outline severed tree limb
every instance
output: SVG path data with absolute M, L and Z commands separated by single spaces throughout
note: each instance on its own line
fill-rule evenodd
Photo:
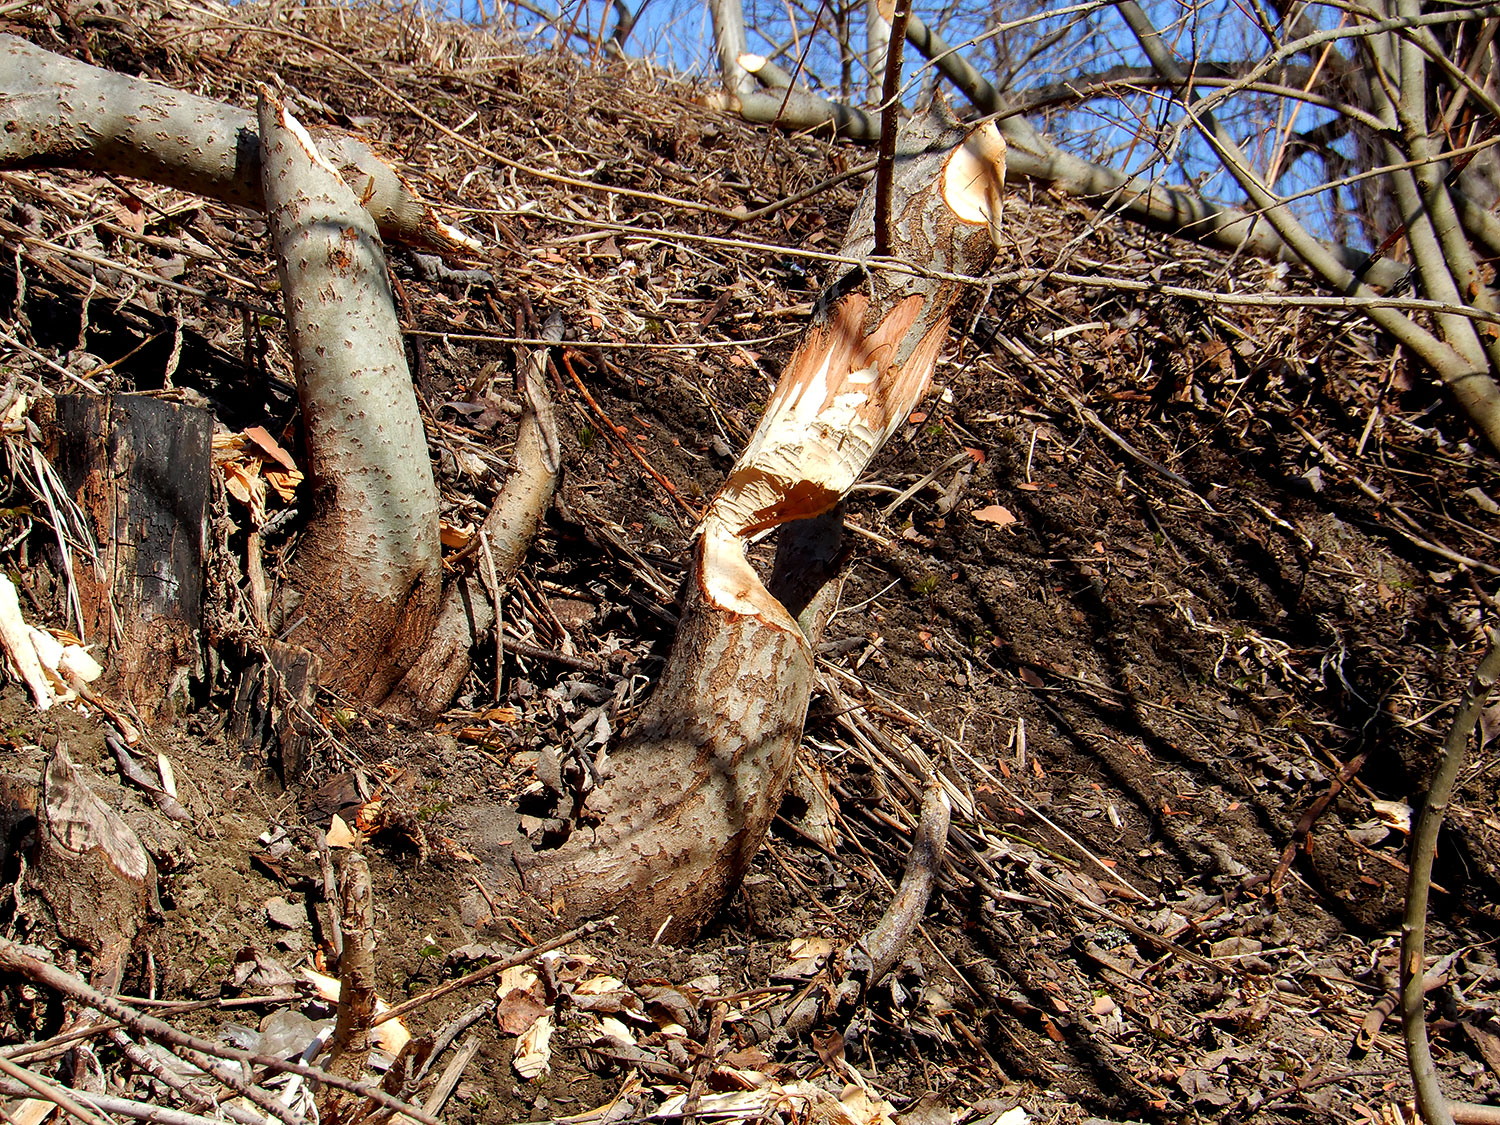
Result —
M 83 1107 L 71 1095 L 70 1091 L 39 1075 L 0 1056 L 0 1073 L 19 1083 L 35 1095 L 53 1104 L 86 1125 L 106 1125 L 105 1120 L 91 1110 Z
M 767 1021 L 753 1021 L 741 1030 L 753 1042 L 782 1041 L 803 1035 L 824 1019 L 854 1003 L 889 974 L 926 911 L 935 882 L 941 872 L 951 818 L 951 804 L 938 778 L 932 777 L 924 788 L 923 801 L 901 885 L 880 919 L 859 943 L 859 954 L 850 958 L 849 968 L 835 988 L 811 988 Z
M 0 169 L 71 167 L 138 177 L 240 206 L 265 210 L 260 168 L 262 145 L 254 112 L 95 67 L 44 50 L 18 37 L 0 34 L 0 121 Z M 479 244 L 442 220 L 365 141 L 346 133 L 319 131 L 317 143 L 361 195 L 385 238 L 445 253 L 473 252 Z
M 540 347 L 530 353 L 517 371 L 516 381 L 523 408 L 516 441 L 513 466 L 476 536 L 492 546 L 496 581 L 502 588 L 516 573 L 555 494 L 561 475 L 561 453 L 552 404 L 545 377 L 549 349 Z M 459 573 L 448 586 L 433 633 L 421 655 L 381 706 L 397 714 L 433 716 L 447 709 L 470 671 L 472 652 L 487 629 L 498 628 L 492 604 L 481 595 L 475 578 Z M 546 321 L 541 338 L 553 344 L 561 343 L 565 322 L 556 313 Z
M 315 499 L 314 518 L 299 544 L 290 579 L 303 594 L 305 618 L 294 639 L 322 659 L 325 684 L 372 702 L 380 701 L 413 663 L 432 630 L 441 589 L 437 493 L 378 232 L 357 197 L 276 97 L 262 86 L 259 116 L 264 152 L 261 171 L 293 353 Z
M 519 858 L 528 891 L 561 916 L 577 919 L 617 910 L 635 933 L 679 941 L 695 933 L 736 888 L 767 829 L 788 783 L 811 689 L 820 590 L 837 565 L 835 507 L 928 388 L 960 283 L 929 276 L 854 266 L 827 288 L 757 427 L 698 529 L 679 634 L 644 717 L 611 762 L 614 775 L 590 794 L 580 825 L 560 848 Z M 946 276 L 981 274 L 994 258 L 1004 173 L 1004 141 L 991 123 L 966 133 L 928 117 L 907 125 L 897 146 L 891 217 L 895 254 Z M 745 558 L 746 543 L 761 531 L 785 525 L 772 582 L 786 597 L 774 596 Z M 874 246 L 875 198 L 866 190 L 841 253 L 866 261 Z M 677 786 L 662 786 L 663 775 L 681 779 Z M 792 575 L 801 575 L 801 590 L 789 589 Z
M 107 992 L 116 990 L 150 908 L 159 911 L 155 866 L 136 834 L 115 811 L 94 793 L 70 758 L 65 744 L 59 741 L 43 768 L 37 807 L 36 857 L 29 881 L 52 910 L 59 934 L 93 954 L 92 983 Z
M 1443 744 L 1442 753 L 1411 835 L 1410 867 L 1402 929 L 1401 981 L 1401 1006 L 1408 1057 L 1418 1108 L 1423 1120 L 1434 1125 L 1451 1125 L 1455 1118 L 1440 1088 L 1426 1033 L 1424 993 L 1425 929 L 1432 869 L 1440 830 L 1471 736 L 1495 684 L 1500 680 L 1500 633 L 1490 629 L 1487 650 L 1471 678 Z
M 264 1117 L 244 1109 L 225 1104 L 215 1107 L 222 1117 L 212 1117 L 150 1103 L 80 1090 L 69 1090 L 69 1094 L 81 1105 L 90 1106 L 105 1114 L 147 1122 L 151 1125 L 222 1125 L 225 1118 L 247 1125 L 263 1125 Z M 20 1082 L 0 1081 L 0 1095 L 24 1097 L 34 1093 L 31 1086 Z

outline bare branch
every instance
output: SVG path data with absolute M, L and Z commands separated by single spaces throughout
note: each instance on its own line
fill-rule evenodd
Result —
M 1209 99 L 1197 99 L 1185 74 L 1135 0 L 1120 0 L 1116 5 L 1149 58 L 1163 76 L 1179 86 L 1179 93 L 1190 120 L 1219 155 L 1219 159 L 1289 247 L 1327 283 L 1352 296 L 1371 296 L 1371 291 L 1298 223 L 1277 197 L 1259 180 L 1240 148 L 1206 111 Z M 1500 451 L 1500 392 L 1481 355 L 1479 364 L 1392 309 L 1371 307 L 1369 317 L 1423 359 L 1438 374 L 1491 447 Z
M 1471 734 L 1500 675 L 1500 638 L 1491 630 L 1488 649 L 1472 677 L 1443 744 L 1442 753 L 1411 835 L 1410 867 L 1402 932 L 1401 980 L 1403 1021 L 1410 1069 L 1422 1119 L 1435 1125 L 1452 1125 L 1454 1117 L 1440 1089 L 1426 1034 L 1424 993 L 1425 929 L 1433 861 L 1443 818 L 1466 753 Z

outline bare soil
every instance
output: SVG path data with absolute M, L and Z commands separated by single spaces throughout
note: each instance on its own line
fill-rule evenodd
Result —
M 575 945 L 635 988 L 671 981 L 702 1004 L 777 984 L 793 938 L 855 939 L 877 919 L 899 877 L 923 775 L 939 768 L 959 792 L 948 874 L 906 962 L 840 1023 L 845 1060 L 914 1124 L 946 1109 L 976 1122 L 1017 1103 L 1041 1120 L 1388 1121 L 1410 1095 L 1397 1019 L 1359 1047 L 1360 1024 L 1394 983 L 1406 860 L 1400 802 L 1417 806 L 1496 584 L 1494 469 L 1424 372 L 1356 319 L 1292 305 L 1218 305 L 1111 286 L 1135 281 L 1285 297 L 1305 290 L 1284 268 L 1224 258 L 1019 186 L 1007 204 L 1002 271 L 1041 266 L 1098 284 L 1003 273 L 960 311 L 934 395 L 890 445 L 848 509 L 855 536 L 803 747 L 807 774 L 826 772 L 839 810 L 823 838 L 795 795 L 739 896 L 711 931 L 681 950 L 597 934 Z M 249 652 L 243 608 L 220 589 L 216 669 L 187 718 L 149 734 L 174 764 L 192 825 L 172 829 L 117 773 L 95 717 L 33 711 L 14 685 L 0 696 L 7 773 L 24 789 L 60 738 L 141 833 L 161 867 L 161 905 L 122 991 L 172 1000 L 232 998 L 235 969 L 261 951 L 290 966 L 320 954 L 328 919 L 311 833 L 378 792 L 388 803 L 371 843 L 381 995 L 394 1003 L 535 939 L 486 896 L 486 858 L 552 831 L 544 773 L 581 787 L 603 736 L 627 728 L 669 643 L 694 506 L 713 493 L 788 355 L 826 265 L 796 252 L 836 248 L 857 180 L 743 225 L 691 205 L 752 210 L 819 184 L 866 158 L 849 146 L 762 133 L 695 105 L 695 91 L 626 66 L 543 52 L 407 16 L 237 7 L 191 21 L 143 10 L 129 32 L 102 7 L 1 27 L 51 47 L 237 102 L 271 66 L 314 124 L 359 121 L 491 246 L 492 285 L 429 281 L 395 254 L 412 359 L 449 520 L 477 520 L 502 477 L 514 422 L 503 408 L 523 305 L 567 315 L 571 342 L 554 387 L 566 418 L 566 482 L 502 615 L 517 637 L 595 668 L 515 655 L 482 654 L 455 710 L 433 729 L 415 729 L 324 696 L 312 765 L 287 779 L 228 744 L 223 716 Z M 277 321 L 100 270 L 82 348 L 80 262 L 20 241 L 16 229 L 154 271 L 182 244 L 214 251 L 173 276 L 207 292 L 277 305 L 260 219 L 121 180 L 39 173 L 11 176 L 0 311 L 51 357 L 106 389 L 185 394 L 211 404 L 224 426 L 296 436 L 291 370 Z M 1488 721 L 1438 853 L 1430 953 L 1459 955 L 1430 999 L 1435 1049 L 1449 1096 L 1480 1103 L 1497 1098 L 1497 787 Z M 525 1082 L 511 1068 L 512 1039 L 486 1017 L 481 1049 L 443 1115 L 453 1123 L 552 1120 L 607 1104 L 628 1081 L 580 1023 L 561 1025 L 549 1075 Z M 56 606 L 39 522 L 5 560 L 39 608 Z M 7 933 L 69 958 L 35 899 L 16 892 L 0 909 Z M 0 1040 L 46 1038 L 63 1014 L 7 989 Z M 823 1051 L 790 1041 L 757 1064 L 784 1081 L 828 1073 Z M 427 1032 L 494 994 L 492 983 L 438 998 L 406 1019 Z M 226 499 L 215 517 L 230 583 L 241 581 L 245 511 Z M 515 162 L 594 183 L 589 190 L 503 166 L 434 129 L 412 106 Z M 267 1007 L 173 1016 L 199 1032 L 262 1019 Z M 1298 821 L 1358 754 L 1365 764 L 1307 832 Z M 732 1000 L 724 1047 L 741 1048 L 750 998 Z M 62 390 L 52 370 L 10 351 L 0 361 Z M 301 925 L 271 922 L 271 899 L 304 908 Z M 175 317 L 183 323 L 182 357 L 163 390 Z M 143 238 L 118 234 L 125 214 L 144 214 Z

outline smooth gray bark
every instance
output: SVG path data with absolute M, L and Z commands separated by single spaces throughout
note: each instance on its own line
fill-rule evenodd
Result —
M 250 111 L 82 63 L 45 50 L 13 35 L 0 36 L 0 169 L 71 167 L 136 177 L 240 206 L 265 209 L 260 167 L 261 141 L 255 115 Z M 477 244 L 444 222 L 365 141 L 345 133 L 318 130 L 314 133 L 324 154 L 357 189 L 386 239 L 446 252 L 473 250 Z
M 290 580 L 303 593 L 305 619 L 289 637 L 322 658 L 325 683 L 377 703 L 415 660 L 431 631 L 441 585 L 437 492 L 394 305 L 385 258 L 375 225 L 354 194 L 281 104 L 263 87 L 258 121 L 265 140 L 262 177 L 293 352 L 316 507 L 314 518 L 299 545 Z

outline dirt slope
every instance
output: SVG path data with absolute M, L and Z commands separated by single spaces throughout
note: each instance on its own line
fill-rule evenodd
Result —
M 1230 260 L 1020 189 L 1006 205 L 1007 247 L 992 287 L 972 293 L 938 373 L 939 390 L 890 446 L 850 507 L 856 540 L 806 734 L 805 774 L 827 777 L 839 808 L 827 836 L 799 798 L 722 923 L 690 950 L 593 939 L 577 944 L 635 989 L 685 984 L 698 1017 L 728 996 L 727 1047 L 745 1049 L 760 989 L 804 980 L 783 971 L 792 938 L 856 938 L 885 907 L 927 772 L 940 768 L 961 795 L 944 890 L 899 976 L 843 1019 L 843 1060 L 914 1123 L 947 1109 L 979 1122 L 1018 1102 L 1039 1119 L 1384 1121 L 1408 1092 L 1395 1020 L 1362 1049 L 1355 1033 L 1392 982 L 1405 874 L 1400 802 L 1417 803 L 1496 584 L 1494 469 L 1422 371 L 1355 319 L 1289 303 L 1217 305 L 1161 292 L 1166 286 L 1286 298 L 1308 290 L 1282 267 Z M 515 638 L 556 658 L 506 654 L 499 700 L 492 652 L 437 730 L 409 730 L 324 697 L 312 765 L 288 784 L 226 742 L 222 716 L 252 647 L 243 604 L 245 510 L 229 498 L 216 511 L 216 670 L 184 723 L 151 734 L 176 766 L 192 825 L 169 831 L 117 774 L 95 719 L 34 715 L 14 686 L 4 696 L 9 775 L 34 782 L 45 746 L 62 737 L 155 842 L 163 909 L 123 991 L 218 999 L 257 950 L 292 964 L 313 951 L 326 919 L 309 832 L 376 791 L 387 801 L 372 845 L 382 994 L 394 1002 L 457 974 L 468 957 L 527 944 L 464 855 L 556 830 L 546 779 L 576 786 L 643 699 L 667 644 L 692 515 L 747 435 L 807 312 L 860 184 L 848 179 L 747 223 L 730 219 L 827 183 L 867 157 L 849 146 L 759 132 L 695 106 L 695 91 L 633 66 L 592 61 L 398 13 L 242 6 L 186 16 L 96 6 L 0 26 L 56 50 L 241 104 L 271 74 L 311 124 L 356 124 L 403 162 L 414 182 L 487 244 L 490 280 L 438 277 L 395 255 L 404 325 L 450 523 L 477 521 L 503 476 L 514 422 L 504 403 L 527 313 L 564 312 L 572 344 L 557 375 L 568 461 L 563 493 L 502 613 Z M 2 320 L 0 365 L 62 391 L 58 365 L 104 389 L 155 391 L 208 402 L 229 431 L 260 425 L 295 447 L 295 403 L 262 219 L 139 184 L 79 174 L 4 174 Z M 1496 1097 L 1496 781 L 1488 745 L 1470 765 L 1439 856 L 1432 954 L 1460 953 L 1433 999 L 1438 1059 L 1451 1097 L 1480 1102 Z M 478 1055 L 444 1114 L 450 1122 L 542 1120 L 592 1109 L 631 1084 L 576 1020 L 558 1032 L 550 1076 L 525 1082 L 511 1070 L 512 1039 L 487 1014 Z M 21 514 L 4 561 L 40 607 L 55 606 L 40 517 Z M 827 1072 L 829 1039 L 736 1059 L 785 1081 Z M 0 1040 L 46 1038 L 61 1014 L 6 987 Z M 9 934 L 49 945 L 46 910 L 25 895 L 0 907 Z M 443 997 L 407 1018 L 431 1030 L 492 994 L 488 986 Z M 647 1036 L 647 1083 L 671 1086 L 692 1058 Z M 1368 755 L 1351 785 L 1300 835 L 1299 818 L 1356 755 Z M 181 1016 L 201 1030 L 265 1016 L 254 1008 Z M 273 520 L 272 558 L 295 544 L 296 512 Z M 622 1105 L 646 1114 L 661 1100 L 637 1091 Z M 6 434 L 13 471 L 27 438 Z M 494 811 L 520 800 L 519 823 Z

